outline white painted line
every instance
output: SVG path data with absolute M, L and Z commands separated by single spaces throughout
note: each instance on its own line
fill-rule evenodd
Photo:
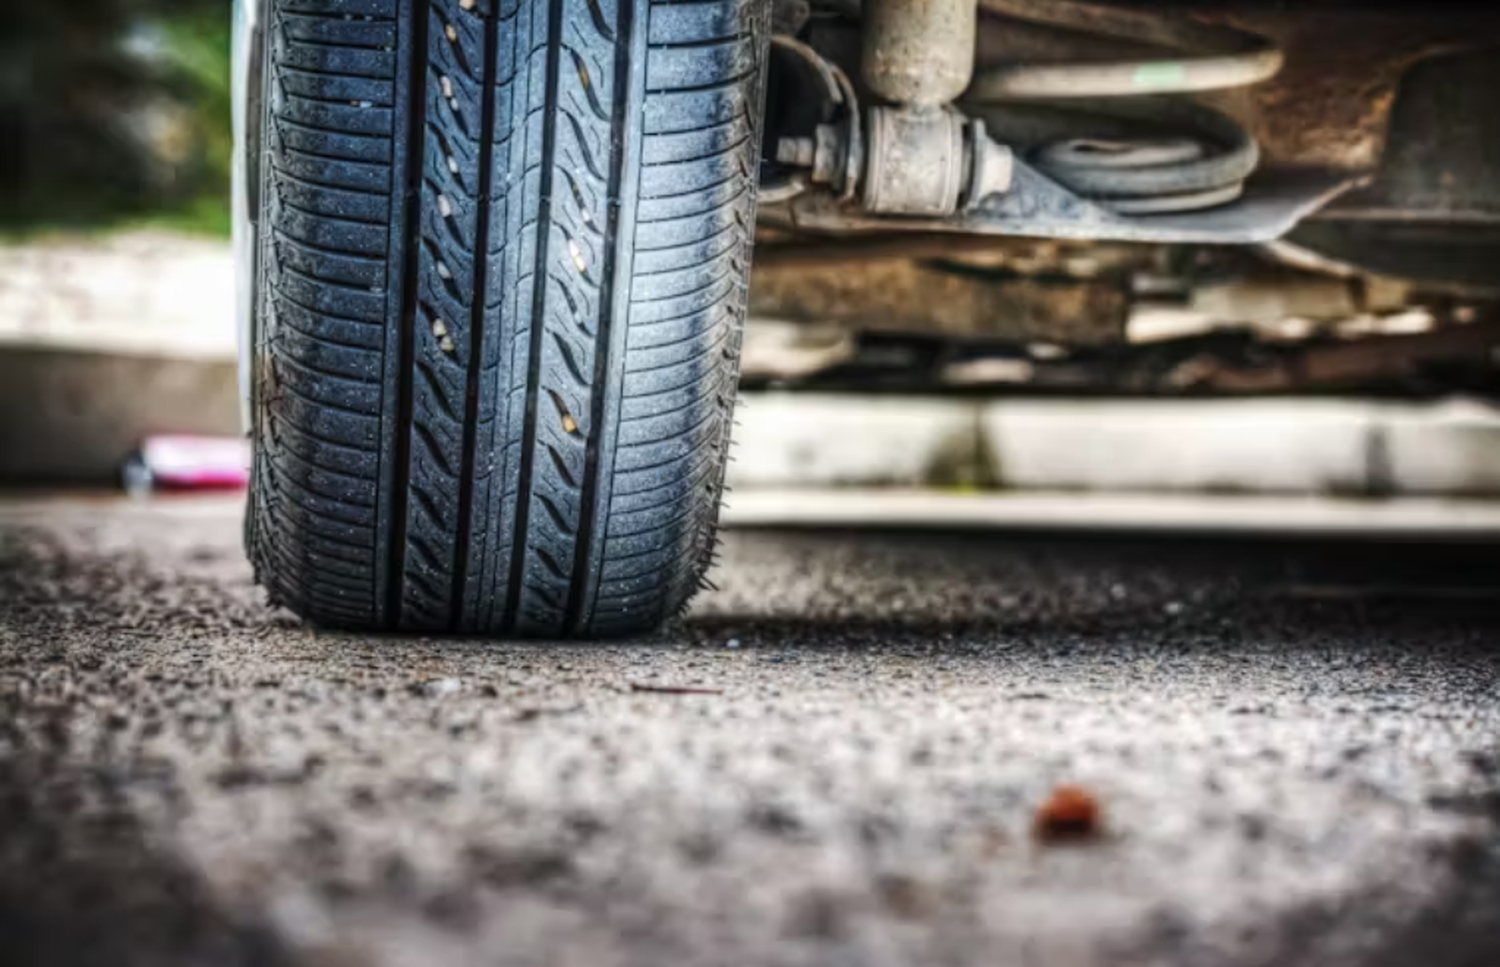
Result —
M 1500 539 L 1500 501 L 1405 498 L 1376 501 L 1307 496 L 1071 493 L 1041 492 L 949 494 L 910 490 L 837 489 L 734 491 L 722 516 L 726 525 L 738 527 L 919 527 L 924 526 L 1056 530 L 1118 529 L 1171 532 L 1204 531 L 1240 535 L 1318 534 L 1383 537 L 1404 535 Z

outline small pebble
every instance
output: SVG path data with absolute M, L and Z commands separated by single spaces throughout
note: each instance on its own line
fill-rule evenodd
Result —
M 430 697 L 445 697 L 461 690 L 461 682 L 456 678 L 449 677 L 425 681 L 413 687 L 412 691 Z
M 1074 785 L 1059 785 L 1038 809 L 1033 820 L 1033 833 L 1036 839 L 1050 843 L 1093 839 L 1100 834 L 1103 822 L 1101 806 L 1095 796 L 1082 787 Z

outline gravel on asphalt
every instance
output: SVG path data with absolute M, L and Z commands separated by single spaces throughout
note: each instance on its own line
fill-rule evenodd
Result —
M 1493 965 L 1500 962 L 1500 618 L 1495 547 L 1461 543 L 841 529 L 730 530 L 712 592 L 659 637 L 628 642 L 557 644 L 355 635 L 316 630 L 266 606 L 242 558 L 236 501 L 0 500 L 0 959 L 9 965 L 838 965 L 973 964 Z M 1082 835 L 1039 835 L 1042 807 L 1054 796 L 1082 796 L 1097 808 Z

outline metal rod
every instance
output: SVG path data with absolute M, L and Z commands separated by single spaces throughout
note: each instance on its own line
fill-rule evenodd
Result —
M 1251 85 L 1274 76 L 1283 64 L 1283 54 L 1270 46 L 1250 53 L 1170 59 L 1060 65 L 1014 65 L 987 69 L 976 74 L 967 99 L 979 101 L 1006 101 L 1201 92 Z
M 1065 0 L 1037 3 L 1030 0 L 977 0 L 980 9 L 1007 17 L 1187 51 L 1181 56 L 1093 63 L 991 66 L 977 72 L 966 96 L 969 101 L 1001 101 L 1191 93 L 1245 86 L 1268 79 L 1279 71 L 1284 61 L 1282 52 L 1265 39 L 1234 29 L 1148 13 Z

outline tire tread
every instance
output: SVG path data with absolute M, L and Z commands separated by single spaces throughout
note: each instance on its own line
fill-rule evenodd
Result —
M 769 14 L 754 0 L 272 0 L 269 23 L 261 230 L 250 549 L 259 578 L 276 600 L 318 623 L 375 630 L 455 631 L 542 637 L 624 634 L 648 629 L 681 610 L 711 564 L 735 388 L 753 230 L 758 123 Z

